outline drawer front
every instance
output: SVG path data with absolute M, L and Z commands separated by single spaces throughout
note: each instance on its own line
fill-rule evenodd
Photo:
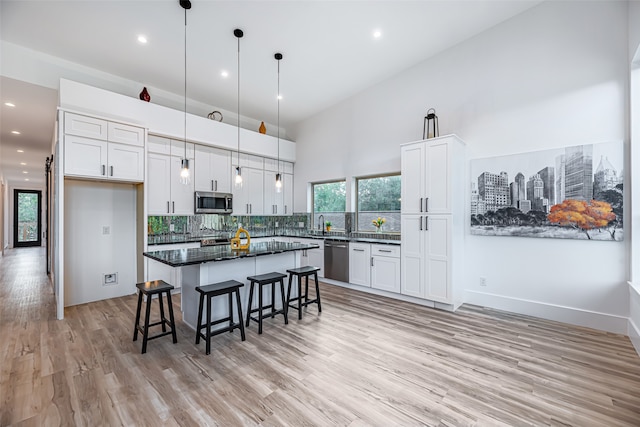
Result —
M 371 256 L 383 256 L 396 258 L 400 258 L 400 245 L 387 245 L 371 244 Z
M 108 140 L 111 142 L 115 142 L 143 147 L 144 147 L 144 129 L 139 127 L 113 122 L 108 122 Z
M 108 131 L 107 130 L 107 126 L 108 122 L 105 120 L 95 118 L 67 112 L 65 114 L 64 129 L 66 134 L 79 136 L 102 140 L 107 140 Z

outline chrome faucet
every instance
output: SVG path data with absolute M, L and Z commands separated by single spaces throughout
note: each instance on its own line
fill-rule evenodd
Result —
M 322 219 L 322 220 L 319 225 L 320 226 L 322 227 L 322 235 L 325 235 L 325 230 L 324 215 L 319 215 L 318 218 L 319 222 L 321 217 Z

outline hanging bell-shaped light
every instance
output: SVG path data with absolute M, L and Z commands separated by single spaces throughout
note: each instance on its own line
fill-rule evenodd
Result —
M 279 136 L 280 130 L 280 101 L 281 97 L 280 90 L 280 61 L 283 57 L 282 53 L 277 53 L 273 56 L 277 61 L 278 66 L 277 67 L 277 170 L 275 186 L 276 186 L 276 192 L 279 193 L 282 191 L 282 176 L 280 172 L 279 147 L 280 148 Z
M 184 157 L 181 161 L 180 182 L 185 185 L 189 185 L 191 181 L 189 166 L 189 161 L 187 157 L 187 141 L 186 137 L 187 107 L 187 10 L 191 8 L 191 3 L 187 0 L 180 0 L 179 3 L 184 8 L 185 14 L 184 41 L 185 45 L 184 46 L 184 153 Z

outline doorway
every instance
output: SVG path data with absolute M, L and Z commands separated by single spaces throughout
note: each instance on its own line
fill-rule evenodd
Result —
M 21 190 L 15 189 L 14 194 L 13 243 L 13 247 L 41 246 L 41 199 L 42 195 L 40 190 Z

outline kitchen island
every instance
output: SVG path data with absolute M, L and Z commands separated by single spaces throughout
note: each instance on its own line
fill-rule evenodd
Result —
M 287 269 L 299 267 L 300 251 L 318 248 L 318 244 L 290 243 L 274 241 L 251 244 L 248 250 L 232 250 L 230 245 L 220 245 L 197 248 L 144 252 L 144 256 L 172 267 L 181 269 L 182 282 L 181 309 L 184 322 L 194 329 L 197 323 L 197 315 L 199 294 L 195 291 L 196 287 L 229 280 L 235 280 L 247 284 L 246 278 L 253 275 L 274 272 L 286 273 Z M 213 319 L 223 318 L 228 315 L 228 304 L 226 298 L 214 298 L 212 307 Z M 248 285 L 240 289 L 243 313 L 246 317 L 248 298 Z M 265 292 L 265 306 L 271 303 L 271 292 Z M 276 307 L 280 308 L 279 298 L 276 297 Z M 292 291 L 292 296 L 297 296 L 295 287 Z M 233 313 L 236 318 L 238 313 Z

